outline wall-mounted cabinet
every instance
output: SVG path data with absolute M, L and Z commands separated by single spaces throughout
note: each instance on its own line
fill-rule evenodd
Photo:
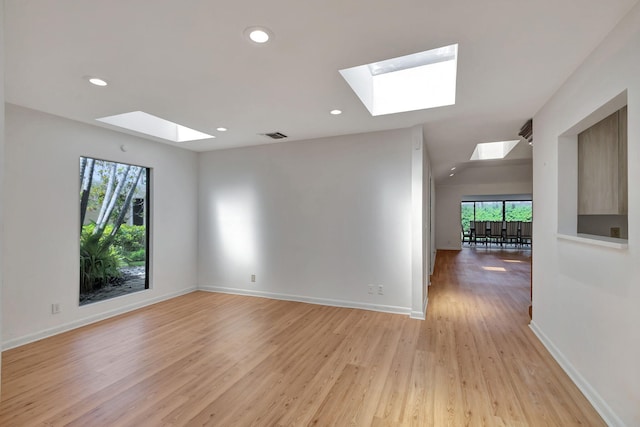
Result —
M 627 108 L 626 106 L 578 134 L 578 215 L 627 215 Z

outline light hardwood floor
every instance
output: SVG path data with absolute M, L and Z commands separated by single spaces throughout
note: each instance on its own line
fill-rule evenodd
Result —
M 427 320 L 411 320 L 407 316 L 230 295 L 197 292 L 3 353 L 1 426 L 232 426 L 311 425 L 405 426 L 541 426 L 604 425 L 603 421 L 530 331 L 528 324 L 530 258 L 527 252 L 466 249 L 460 252 L 439 251 L 430 289 Z

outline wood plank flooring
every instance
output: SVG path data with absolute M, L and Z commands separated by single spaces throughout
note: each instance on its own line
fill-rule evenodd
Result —
M 462 251 L 439 251 L 429 293 L 429 306 L 426 321 L 412 320 L 406 316 L 240 296 L 196 292 L 3 353 L 0 426 L 299 426 L 313 425 L 364 426 L 597 426 L 605 424 L 528 328 L 530 256 L 529 252 L 468 249 Z

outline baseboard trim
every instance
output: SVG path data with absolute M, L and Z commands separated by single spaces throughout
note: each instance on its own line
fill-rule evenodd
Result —
M 575 384 L 603 419 L 608 426 L 613 427 L 625 427 L 625 424 L 617 415 L 593 387 L 579 372 L 538 326 L 534 321 L 531 321 L 529 327 Z
M 410 316 L 410 318 L 418 320 L 425 320 L 425 313 L 420 311 L 411 311 Z
M 410 315 L 411 318 L 414 319 L 420 320 L 424 320 L 426 319 L 426 315 L 428 302 L 428 298 L 425 294 L 425 297 L 422 306 L 422 311 L 412 311 Z
M 2 351 L 7 350 L 37 341 L 65 332 L 110 318 L 122 314 L 141 308 L 196 291 L 197 287 L 194 287 L 166 294 L 143 301 L 124 306 L 98 314 L 86 317 L 35 333 L 20 337 L 11 339 L 2 343 Z
M 350 308 L 389 313 L 411 315 L 411 308 L 404 307 L 381 305 L 342 300 L 327 299 L 323 298 L 308 297 L 297 295 L 258 291 L 216 286 L 199 286 L 198 290 L 210 292 L 249 296 L 280 300 L 291 301 L 314 304 L 346 308 Z

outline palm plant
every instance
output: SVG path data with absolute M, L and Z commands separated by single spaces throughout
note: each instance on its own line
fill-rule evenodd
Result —
M 109 235 L 105 237 L 91 233 L 93 227 L 84 227 L 81 237 L 80 254 L 80 286 L 81 292 L 89 292 L 103 286 L 120 278 L 121 274 L 118 269 L 121 263 L 120 257 L 112 244 L 114 239 Z

